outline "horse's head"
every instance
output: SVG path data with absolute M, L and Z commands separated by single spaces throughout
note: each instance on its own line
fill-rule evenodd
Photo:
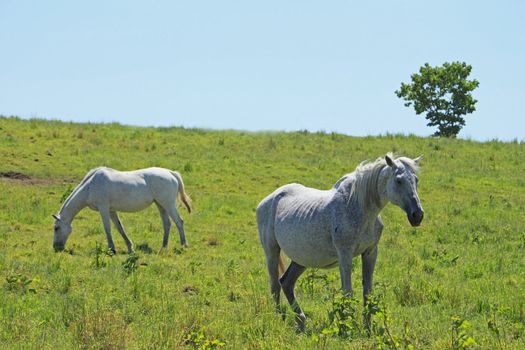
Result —
M 60 251 L 64 250 L 65 244 L 72 230 L 71 223 L 63 220 L 58 215 L 52 215 L 55 220 L 54 227 L 54 235 L 53 246 L 56 251 Z
M 421 156 L 417 158 L 413 159 L 402 157 L 394 159 L 387 154 L 385 158 L 387 165 L 392 169 L 392 175 L 389 177 L 386 188 L 387 196 L 389 201 L 403 209 L 406 213 L 409 221 L 412 226 L 419 226 L 424 216 L 424 212 L 417 192 L 418 178 L 416 174 L 419 162 L 422 158 Z

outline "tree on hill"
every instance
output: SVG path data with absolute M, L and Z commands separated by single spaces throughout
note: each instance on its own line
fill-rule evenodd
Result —
M 419 73 L 411 76 L 412 82 L 407 84 L 401 83 L 400 89 L 395 92 L 398 97 L 405 100 L 405 106 L 409 107 L 413 104 L 417 115 L 426 112 L 427 126 L 437 126 L 438 130 L 434 134 L 435 136 L 456 137 L 460 130 L 465 124 L 464 115 L 474 112 L 476 101 L 470 93 L 480 84 L 477 80 L 468 80 L 472 67 L 464 62 L 454 62 L 452 63 L 445 63 L 440 67 L 432 67 L 427 63 L 419 69 Z

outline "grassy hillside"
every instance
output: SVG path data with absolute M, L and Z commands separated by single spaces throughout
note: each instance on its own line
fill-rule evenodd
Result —
M 0 117 L 0 327 L 0 346 L 4 348 L 157 348 L 210 347 L 269 349 L 284 348 L 374 348 L 395 338 L 401 347 L 412 344 L 417 348 L 450 348 L 471 337 L 482 349 L 520 349 L 525 347 L 525 176 L 525 144 L 395 136 L 355 138 L 336 134 L 298 132 L 290 133 L 251 133 L 175 128 L 141 128 L 110 124 L 81 124 Z M 388 319 L 382 337 L 379 330 L 370 337 L 362 330 L 360 264 L 356 258 L 353 284 L 359 304 L 354 314 L 356 330 L 347 337 L 330 335 L 329 311 L 339 308 L 331 302 L 340 285 L 338 270 L 308 270 L 299 280 L 296 293 L 308 317 L 306 333 L 297 333 L 290 307 L 285 321 L 275 314 L 255 221 L 255 208 L 261 199 L 282 184 L 297 182 L 325 190 L 362 161 L 384 155 L 388 151 L 413 157 L 424 154 L 419 192 L 426 215 L 421 227 L 412 229 L 400 209 L 389 204 L 383 213 L 385 228 L 380 244 L 374 286 Z M 107 256 L 105 236 L 98 214 L 85 208 L 77 217 L 65 253 L 52 252 L 53 218 L 65 197 L 90 168 L 102 165 L 124 170 L 153 166 L 167 167 L 181 172 L 196 211 L 191 216 L 181 209 L 190 248 L 181 249 L 173 226 L 168 252 L 157 254 L 162 242 L 161 221 L 155 206 L 136 214 L 121 214 L 123 224 L 137 248 L 138 261 L 130 258 L 118 233 L 114 230 L 117 255 Z M 376 316 L 378 328 L 384 328 L 384 317 Z M 454 315 L 467 322 L 453 326 Z

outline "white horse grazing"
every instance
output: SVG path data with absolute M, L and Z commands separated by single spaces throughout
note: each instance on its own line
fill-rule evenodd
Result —
M 261 201 L 256 211 L 260 239 L 265 252 L 272 294 L 278 307 L 281 288 L 295 312 L 299 326 L 304 329 L 305 316 L 295 299 L 293 286 L 306 267 L 321 268 L 330 268 L 339 265 L 343 293 L 352 293 L 351 281 L 352 258 L 361 254 L 362 262 L 363 294 L 365 304 L 372 287 L 372 277 L 377 256 L 377 247 L 383 227 L 379 214 L 389 201 L 404 209 L 412 226 L 418 226 L 421 222 L 424 214 L 417 192 L 418 179 L 416 174 L 421 156 L 413 160 L 405 157 L 394 158 L 389 154 L 371 163 L 361 163 L 354 172 L 344 176 L 329 190 L 318 190 L 298 184 L 289 184 L 278 189 Z M 280 254 L 281 250 L 291 259 L 291 263 L 280 279 L 278 274 L 283 272 L 284 265 Z
M 180 241 L 183 246 L 187 245 L 182 219 L 179 215 L 176 208 L 177 193 L 189 212 L 191 213 L 191 201 L 185 192 L 181 175 L 177 172 L 162 168 L 150 168 L 123 172 L 105 167 L 101 167 L 90 170 L 81 182 L 73 191 L 63 205 L 58 215 L 52 215 L 55 219 L 53 245 L 56 251 L 63 250 L 66 242 L 72 230 L 71 222 L 80 210 L 87 207 L 100 212 L 107 238 L 109 249 L 115 252 L 115 246 L 111 234 L 110 219 L 114 224 L 126 243 L 129 254 L 134 252 L 133 244 L 126 234 L 118 216 L 117 211 L 134 212 L 145 209 L 154 202 L 157 206 L 162 220 L 164 230 L 163 249 L 167 246 L 171 224 L 170 218 L 176 223 L 180 236 Z

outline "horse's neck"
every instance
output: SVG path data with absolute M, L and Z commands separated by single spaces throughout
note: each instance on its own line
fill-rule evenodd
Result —
M 82 187 L 75 190 L 73 194 L 67 199 L 60 211 L 59 215 L 61 219 L 67 222 L 71 222 L 80 210 L 86 206 L 87 192 L 82 185 Z
M 362 221 L 364 222 L 371 221 L 375 221 L 375 220 L 379 215 L 388 202 L 389 201 L 385 200 L 381 199 L 379 202 L 371 201 L 366 201 L 361 205 L 360 206 L 360 212 L 362 217 Z
M 373 203 L 375 202 L 368 203 L 366 207 L 363 211 L 365 217 L 367 218 L 374 219 L 374 221 L 389 201 L 385 200 L 380 200 L 380 202 L 378 203 Z

